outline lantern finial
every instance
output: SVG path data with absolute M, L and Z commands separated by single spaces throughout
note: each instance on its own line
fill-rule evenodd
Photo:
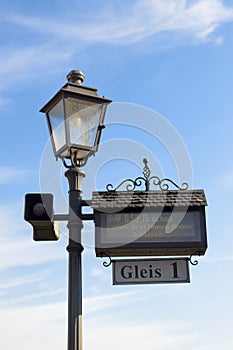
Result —
M 68 73 L 67 77 L 67 81 L 70 83 L 75 83 L 73 84 L 81 85 L 83 82 L 85 78 L 85 75 L 79 70 L 73 70 L 69 73 Z

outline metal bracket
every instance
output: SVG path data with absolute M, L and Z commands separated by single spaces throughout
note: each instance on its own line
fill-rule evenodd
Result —
M 194 266 L 198 265 L 199 261 L 197 260 L 192 261 L 194 260 L 192 260 L 194 255 L 196 255 L 200 256 L 201 255 L 199 251 L 198 251 L 196 252 L 195 252 L 191 255 L 190 256 L 188 260 L 189 260 L 190 264 Z
M 82 159 L 77 158 L 77 152 L 76 148 L 72 147 L 70 147 L 70 159 L 71 165 L 68 165 L 63 157 L 62 161 L 63 159 L 63 165 L 68 169 L 79 167 L 79 168 L 84 166 L 87 163 L 88 157 L 86 157 Z
M 102 258 L 106 258 L 105 257 L 109 259 L 109 262 L 105 261 L 104 260 L 103 265 L 104 267 L 108 267 L 112 264 L 112 260 L 110 256 L 106 253 L 102 253 L 100 257 Z
M 70 215 L 68 214 L 54 214 L 52 218 L 52 221 L 68 221 L 70 219 Z M 82 221 L 83 220 L 94 220 L 94 214 L 93 212 L 91 213 L 81 213 L 80 217 Z M 90 200 L 82 200 L 81 204 L 81 208 L 84 207 L 90 207 L 90 203 L 89 205 Z

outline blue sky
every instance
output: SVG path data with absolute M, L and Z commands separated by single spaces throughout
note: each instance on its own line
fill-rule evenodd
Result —
M 201 350 L 231 349 L 232 345 L 232 298 L 233 286 L 231 281 L 233 260 L 232 247 L 232 211 L 233 168 L 231 160 L 233 120 L 232 115 L 232 103 L 233 9 L 231 1 L 211 0 L 191 0 L 89 1 L 62 0 L 40 1 L 0 0 L 0 118 L 1 122 L 0 209 L 0 277 L 0 306 L 1 310 L 0 329 L 2 349 L 64 349 L 66 345 L 67 275 L 67 234 L 64 227 L 59 242 L 43 243 L 33 242 L 31 226 L 23 220 L 24 194 L 30 192 L 50 191 L 55 194 L 56 211 L 66 211 L 66 184 L 62 177 L 62 165 L 52 159 L 46 123 L 39 110 L 66 81 L 66 74 L 73 69 L 81 69 L 86 75 L 85 85 L 98 88 L 99 94 L 114 100 L 106 116 L 106 128 L 103 133 L 102 144 L 95 158 L 90 159 L 85 169 L 87 176 L 83 184 L 85 198 L 90 197 L 92 188 L 103 190 L 108 182 L 116 184 L 125 177 L 141 176 L 141 159 L 146 155 L 149 159 L 153 175 L 162 174 L 179 182 L 187 176 L 193 188 L 204 188 L 208 200 L 207 221 L 209 248 L 196 267 L 191 267 L 191 283 L 182 285 L 112 286 L 111 269 L 103 267 L 102 260 L 95 257 L 93 246 L 93 225 L 85 224 L 83 263 L 84 323 L 84 349 L 110 347 L 116 349 L 176 350 L 180 349 Z M 160 129 L 163 122 L 168 128 Z M 47 169 L 51 175 L 46 177 Z

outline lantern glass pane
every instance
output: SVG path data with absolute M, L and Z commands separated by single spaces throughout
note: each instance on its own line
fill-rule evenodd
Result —
M 63 100 L 62 100 L 54 107 L 49 113 L 49 117 L 52 130 L 52 136 L 54 143 L 56 151 L 58 151 L 61 147 L 65 145 L 66 141 L 65 132 L 64 117 L 64 113 Z
M 81 145 L 92 148 L 95 144 L 96 136 L 102 113 L 102 109 L 104 105 L 94 103 L 89 101 L 81 100 L 77 100 L 73 98 L 68 98 L 66 101 L 66 113 L 68 120 L 69 129 L 70 135 L 70 143 L 74 145 Z

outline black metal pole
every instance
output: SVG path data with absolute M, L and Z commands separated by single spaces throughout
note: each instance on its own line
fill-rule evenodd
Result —
M 69 230 L 69 243 L 67 247 L 67 250 L 69 254 L 69 263 L 68 286 L 68 350 L 82 350 L 82 273 L 81 254 L 83 250 L 83 247 L 81 243 L 81 231 L 83 226 L 81 218 L 81 201 L 82 199 L 81 182 L 85 174 L 79 167 L 71 167 L 65 174 L 69 182 L 69 220 L 67 226 Z

